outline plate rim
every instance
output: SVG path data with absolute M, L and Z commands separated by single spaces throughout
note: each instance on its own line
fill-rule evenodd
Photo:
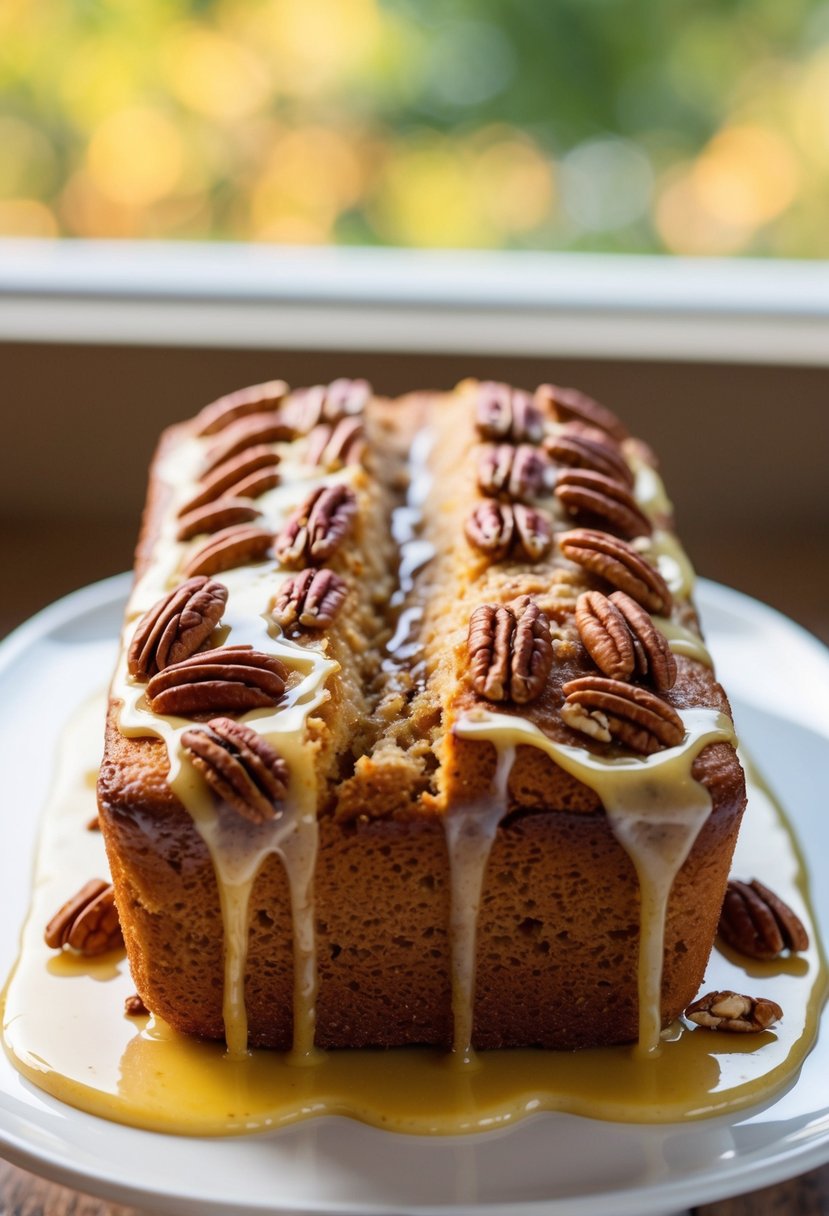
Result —
M 655 1216 L 679 1205 L 704 1202 L 743 1193 L 749 1181 L 753 1190 L 791 1177 L 829 1161 L 829 1119 L 820 1133 L 808 1143 L 781 1146 L 769 1156 L 769 1146 L 747 1153 L 723 1174 L 723 1162 L 703 1173 L 667 1181 L 568 1197 L 486 1202 L 439 1204 L 339 1203 L 307 1200 L 301 1208 L 265 1205 L 257 1199 L 236 1201 L 235 1210 L 252 1214 L 301 1212 L 313 1216 L 469 1216 L 475 1213 L 506 1216 L 519 1210 L 529 1216 L 599 1213 L 596 1205 L 612 1203 L 616 1216 Z M 160 1187 L 153 1189 L 151 1178 L 143 1186 L 119 1178 L 113 1170 L 73 1165 L 66 1141 L 59 1150 L 29 1142 L 4 1124 L 7 1112 L 0 1107 L 0 1148 L 4 1157 L 15 1165 L 74 1189 L 140 1208 L 153 1202 L 160 1211 L 222 1213 L 230 1211 L 225 1198 Z M 127 597 L 132 575 L 125 571 L 75 590 L 44 607 L 0 641 L 0 675 L 32 645 L 88 612 L 112 607 Z M 698 579 L 698 598 L 704 606 L 720 608 L 784 630 L 812 651 L 814 658 L 829 669 L 829 650 L 821 640 L 777 610 L 743 593 L 706 579 Z M 55 1107 L 64 1118 L 89 1120 L 117 1128 L 125 1135 L 173 1140 L 178 1137 L 112 1123 L 66 1105 L 38 1090 L 38 1096 Z M 533 1119 L 593 1121 L 555 1111 L 529 1116 Z M 22 1126 L 34 1126 L 31 1111 L 10 1114 Z M 728 1125 L 734 1117 L 725 1115 L 701 1122 L 699 1126 Z M 187 1141 L 216 1146 L 215 1138 L 182 1137 Z M 519 1125 L 487 1133 L 487 1137 L 512 1134 Z M 250 1137 L 265 1143 L 281 1133 L 273 1132 Z M 469 1141 L 470 1136 L 443 1137 L 443 1143 Z M 324 1121 L 352 1122 L 340 1116 L 323 1116 Z M 759 1161 L 752 1157 L 757 1151 L 763 1154 Z

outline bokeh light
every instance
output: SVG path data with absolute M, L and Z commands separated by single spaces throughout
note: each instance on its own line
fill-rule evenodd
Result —
M 605 250 L 691 254 L 821 257 L 829 255 L 829 0 L 792 0 L 786 7 L 741 0 L 697 0 L 691 11 L 662 8 L 658 19 L 632 32 L 627 5 L 560 0 L 554 5 L 516 5 L 500 0 L 176 0 L 142 0 L 141 5 L 8 0 L 0 6 L 0 235 L 254 240 L 299 244 L 356 243 L 433 247 Z

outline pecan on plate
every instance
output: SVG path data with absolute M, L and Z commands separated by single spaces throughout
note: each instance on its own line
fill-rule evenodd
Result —
M 279 483 L 278 463 L 280 459 L 268 445 L 257 445 L 223 462 L 200 480 L 197 491 L 178 511 L 179 519 L 190 514 L 197 509 L 222 497 L 254 498 Z
M 672 607 L 672 595 L 663 577 L 632 546 L 608 533 L 590 529 L 575 529 L 558 536 L 559 547 L 566 558 L 605 580 L 618 589 L 628 594 L 650 612 L 665 616 L 669 615 Z
M 274 546 L 275 555 L 284 567 L 297 568 L 308 562 L 313 564 L 327 560 L 337 549 L 352 527 L 357 511 L 357 497 L 350 487 L 340 484 L 314 489 L 302 504 L 290 517 L 277 537 Z
M 478 432 L 483 438 L 515 444 L 525 443 L 536 444 L 542 440 L 544 432 L 544 418 L 529 394 L 503 383 L 493 382 L 483 382 L 478 385 L 475 409 L 475 424 Z
M 290 440 L 294 437 L 294 431 L 287 425 L 280 411 L 260 412 L 238 419 L 227 426 L 220 436 L 208 449 L 203 474 L 207 474 L 222 464 L 252 447 Z
M 786 949 L 794 953 L 808 949 L 809 939 L 806 929 L 794 911 L 771 890 L 755 879 L 748 883 L 729 879 L 718 928 L 718 932 L 725 942 L 741 954 L 755 959 L 768 960 L 776 958 Z
M 470 617 L 467 644 L 473 688 L 490 702 L 510 701 L 523 705 L 537 698 L 545 687 L 553 663 L 553 651 L 548 619 L 531 597 L 524 596 L 510 604 L 484 604 L 475 609 Z
M 685 1017 L 697 1025 L 709 1029 L 726 1031 L 734 1033 L 758 1033 L 764 1031 L 784 1016 L 780 1005 L 766 998 L 754 998 L 726 990 L 706 994 L 691 1004 L 685 1011 Z
M 504 444 L 486 445 L 481 451 L 478 462 L 478 486 L 482 493 L 490 497 L 501 497 L 520 501 L 541 496 L 547 491 L 547 476 L 550 466 L 549 460 L 542 450 L 525 444 L 514 445 Z
M 622 591 L 616 591 L 610 595 L 609 600 L 621 614 L 631 634 L 634 649 L 636 674 L 643 679 L 649 679 L 659 692 L 666 692 L 674 686 L 677 676 L 677 666 L 667 638 L 654 624 L 646 610 L 636 601 Z
M 276 596 L 271 612 L 273 618 L 284 630 L 297 625 L 307 628 L 322 629 L 332 624 L 346 597 L 348 583 L 328 568 L 308 568 L 285 580 Z
M 211 534 L 234 525 L 251 522 L 257 519 L 260 513 L 250 500 L 238 498 L 224 497 L 196 509 L 181 518 L 176 533 L 176 540 L 183 542 L 203 534 Z
M 184 572 L 188 575 L 210 575 L 263 560 L 268 556 L 273 540 L 273 533 L 264 528 L 248 524 L 240 524 L 223 529 L 211 536 L 191 554 L 185 565 Z
M 577 518 L 584 515 L 604 522 L 615 532 L 620 533 L 628 539 L 651 534 L 652 530 L 651 522 L 641 510 L 627 486 L 615 479 L 589 469 L 568 469 L 558 475 L 555 485 L 555 495 L 568 513 Z
M 604 435 L 602 441 L 588 437 L 575 431 L 563 431 L 549 437 L 544 444 L 544 448 L 557 464 L 569 467 L 588 469 L 600 473 L 632 488 L 634 484 L 634 476 L 627 462 L 616 444 Z
M 316 466 L 331 470 L 361 463 L 366 444 L 364 427 L 361 418 L 350 416 L 333 423 L 321 423 L 312 430 L 309 436 L 306 460 L 309 465 Z
M 134 993 L 126 998 L 124 1002 L 124 1015 L 130 1017 L 139 1017 L 148 1015 L 149 1011 L 138 993 Z
M 280 404 L 290 389 L 283 380 L 274 380 L 246 387 L 224 396 L 204 407 L 197 417 L 197 434 L 204 436 L 216 434 L 241 417 L 254 413 L 273 409 Z
M 543 384 L 537 388 L 535 398 L 537 405 L 545 412 L 560 422 L 579 421 L 608 434 L 619 443 L 628 438 L 628 431 L 619 418 L 609 409 L 584 393 L 577 389 L 549 384 Z
M 211 719 L 206 726 L 187 729 L 181 736 L 182 746 L 215 794 L 246 819 L 257 825 L 281 815 L 288 787 L 289 771 L 286 762 L 270 744 L 247 725 L 225 718 Z
M 282 414 L 297 435 L 306 434 L 322 422 L 334 423 L 343 418 L 362 413 L 372 394 L 371 386 L 366 380 L 341 378 L 326 385 L 318 385 L 294 391 L 286 403 Z
M 615 679 L 597 676 L 586 676 L 566 682 L 562 687 L 566 700 L 559 713 L 567 725 L 603 742 L 615 740 L 631 750 L 644 755 L 681 743 L 685 733 L 681 718 L 673 707 L 653 692 Z
M 154 713 L 183 716 L 220 711 L 241 713 L 255 708 L 275 706 L 284 692 L 287 671 L 278 658 L 243 644 L 201 652 L 156 674 L 147 685 L 147 698 Z
M 467 540 L 474 548 L 496 560 L 500 560 L 510 554 L 520 555 L 532 562 L 541 560 L 548 552 L 552 543 L 552 531 L 548 516 L 534 508 L 518 503 L 500 503 L 491 499 L 485 499 L 476 505 L 465 521 L 464 529 Z
M 100 879 L 93 879 L 88 882 L 69 900 L 64 904 L 46 926 L 43 939 L 50 948 L 57 949 L 68 946 L 86 957 L 96 956 L 119 948 L 124 944 L 112 885 Z
M 172 591 L 149 610 L 141 620 L 134 634 L 128 651 L 127 662 L 129 674 L 137 680 L 147 680 L 156 673 L 193 655 L 209 637 L 221 619 L 227 603 L 228 591 L 223 584 L 205 577 L 193 577 Z

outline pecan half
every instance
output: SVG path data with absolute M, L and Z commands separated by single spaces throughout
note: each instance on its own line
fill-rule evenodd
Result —
M 544 420 L 540 410 L 535 405 L 530 394 L 503 383 L 483 382 L 478 385 L 475 409 L 475 425 L 480 435 L 484 438 L 515 444 L 523 443 L 536 444 L 542 439 L 544 432 Z
M 544 557 L 552 545 L 552 530 L 548 517 L 534 508 L 519 504 L 500 503 L 493 500 L 484 500 L 475 507 L 466 519 L 464 527 L 466 538 L 472 546 L 497 561 L 512 553 L 522 555 L 534 563 Z
M 764 1031 L 784 1016 L 780 1005 L 766 998 L 754 998 L 726 990 L 708 993 L 691 1004 L 685 1011 L 685 1017 L 700 1027 L 737 1033 L 758 1033 Z
M 159 670 L 188 658 L 198 650 L 211 634 L 221 619 L 227 603 L 228 591 L 224 585 L 206 577 L 193 577 L 172 591 L 149 610 L 141 620 L 134 634 L 128 651 L 127 662 L 129 674 L 137 680 L 147 680 Z
M 124 1015 L 130 1017 L 139 1017 L 148 1015 L 149 1011 L 138 993 L 134 993 L 126 998 L 124 1002 Z
M 337 484 L 312 491 L 303 503 L 291 516 L 275 540 L 274 551 L 279 561 L 286 567 L 295 568 L 307 563 L 323 562 L 333 554 L 350 530 L 356 517 L 357 501 L 354 491 L 348 486 Z
M 372 392 L 371 385 L 363 379 L 354 380 L 342 377 L 326 385 L 318 385 L 293 392 L 283 411 L 283 415 L 296 434 L 306 434 L 322 422 L 334 423 L 345 417 L 360 414 L 371 397 Z
M 223 529 L 210 537 L 189 558 L 183 571 L 187 575 L 210 575 L 266 559 L 270 550 L 274 535 L 267 529 L 247 524 L 240 524 Z
M 606 532 L 588 529 L 575 529 L 558 536 L 559 546 L 565 557 L 629 595 L 652 613 L 664 616 L 670 615 L 673 601 L 670 590 L 659 572 L 653 567 L 630 545 Z
M 64 904 L 46 926 L 43 939 L 50 948 L 57 949 L 68 946 L 87 957 L 99 955 L 123 946 L 123 939 L 112 885 L 100 879 L 93 879 L 88 882 L 69 900 Z
M 286 797 L 289 778 L 288 766 L 276 750 L 250 727 L 227 718 L 214 718 L 205 726 L 188 729 L 181 736 L 182 747 L 215 793 L 245 819 L 258 825 L 282 814 L 282 805 Z
M 288 386 L 282 379 L 267 382 L 242 388 L 220 398 L 203 408 L 196 420 L 198 435 L 205 436 L 212 435 L 221 431 L 237 419 L 250 414 L 271 409 L 280 404 L 289 390 Z
M 755 879 L 748 883 L 729 879 L 719 924 L 718 931 L 725 942 L 738 952 L 749 957 L 766 960 L 776 958 L 786 949 L 794 952 L 805 951 L 809 945 L 808 933 L 795 912 L 771 890 Z
M 491 701 L 509 701 L 524 704 L 537 698 L 545 687 L 553 663 L 553 651 L 548 619 L 531 597 L 524 596 L 510 604 L 485 604 L 476 608 L 470 617 L 467 644 L 473 686 L 480 695 Z
M 147 685 L 147 696 L 151 709 L 156 713 L 183 716 L 219 711 L 238 712 L 276 705 L 284 692 L 287 671 L 278 658 L 244 645 L 219 648 L 197 654 L 156 674 Z
M 542 450 L 523 444 L 515 446 L 509 444 L 485 445 L 478 459 L 478 485 L 482 493 L 490 497 L 504 497 L 515 500 L 539 497 L 547 491 L 546 478 L 551 464 Z
M 279 458 L 268 445 L 260 445 L 249 449 L 217 466 L 200 481 L 198 491 L 179 509 L 178 518 L 189 515 L 197 509 L 222 497 L 253 498 L 279 482 L 277 467 Z
M 254 446 L 290 440 L 294 437 L 294 432 L 285 421 L 281 413 L 277 411 L 262 412 L 238 419 L 223 430 L 219 439 L 210 446 L 206 454 L 206 463 L 203 473 L 208 474 L 221 464 Z
M 334 424 L 323 423 L 314 428 L 309 436 L 306 460 L 309 465 L 318 466 L 331 470 L 360 463 L 365 450 L 365 433 L 362 421 L 359 417 L 347 417 Z
M 639 507 L 629 489 L 621 482 L 589 469 L 570 469 L 559 474 L 555 486 L 555 495 L 569 514 L 577 518 L 585 515 L 594 519 L 600 519 L 617 532 L 628 538 L 652 534 L 652 523 Z
M 681 718 L 673 707 L 653 692 L 615 679 L 596 676 L 586 676 L 566 682 L 562 687 L 566 700 L 560 712 L 567 725 L 605 743 L 614 739 L 631 750 L 646 755 L 681 743 L 685 733 Z
M 633 674 L 636 662 L 632 638 L 624 617 L 618 608 L 601 592 L 589 591 L 579 596 L 576 604 L 575 619 L 583 645 L 597 666 L 606 676 L 619 680 L 625 680 Z
M 654 624 L 646 610 L 638 603 L 625 593 L 617 591 L 611 594 L 609 599 L 623 616 L 633 640 L 636 674 L 643 679 L 649 679 L 659 692 L 666 692 L 674 686 L 677 676 L 677 666 L 667 638 Z
M 562 422 L 576 420 L 607 433 L 620 443 L 628 437 L 628 431 L 619 418 L 608 408 L 577 389 L 549 384 L 543 384 L 536 389 L 535 400 L 540 409 L 546 413 L 551 413 L 556 420 Z
M 251 522 L 259 517 L 259 512 L 250 500 L 238 498 L 224 497 L 198 508 L 181 517 L 175 538 L 182 542 L 202 534 L 210 534 L 233 525 Z
M 602 441 L 574 432 L 563 431 L 556 435 L 548 437 L 544 444 L 544 448 L 557 464 L 566 466 L 588 469 L 605 475 L 631 488 L 634 484 L 634 476 L 630 468 L 617 446 L 606 437 Z
M 316 569 L 308 568 L 284 581 L 274 602 L 271 613 L 275 621 L 284 629 L 297 625 L 314 629 L 322 629 L 332 624 L 344 602 L 348 589 L 346 581 L 327 568 Z

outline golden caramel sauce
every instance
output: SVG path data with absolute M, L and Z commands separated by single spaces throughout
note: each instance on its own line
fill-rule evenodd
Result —
M 264 1051 L 239 1059 L 228 1058 L 224 1047 L 181 1037 L 155 1018 L 126 1018 L 122 1002 L 134 989 L 123 954 L 91 960 L 49 950 L 42 941 L 43 927 L 59 905 L 91 876 L 107 874 L 102 838 L 84 827 L 95 809 L 94 791 L 104 699 L 98 696 L 78 713 L 62 737 L 53 787 L 43 819 L 30 916 L 23 931 L 20 956 L 3 997 L 3 1043 L 13 1064 L 37 1086 L 70 1105 L 113 1120 L 162 1132 L 195 1135 L 232 1135 L 275 1128 L 319 1114 L 342 1114 L 394 1131 L 439 1134 L 481 1131 L 505 1125 L 542 1110 L 558 1110 L 608 1120 L 651 1122 L 698 1118 L 735 1110 L 766 1100 L 793 1078 L 815 1039 L 819 1015 L 827 990 L 827 973 L 809 904 L 805 870 L 790 828 L 773 797 L 749 766 L 749 805 L 734 864 L 734 875 L 765 880 L 800 914 L 813 942 L 807 953 L 761 964 L 715 949 L 703 990 L 729 989 L 772 998 L 784 1007 L 784 1020 L 772 1030 L 756 1036 L 729 1035 L 676 1024 L 663 1034 L 658 1050 L 643 1061 L 630 1046 L 567 1053 L 521 1050 L 479 1053 L 467 1067 L 457 1068 L 447 1054 L 429 1049 L 315 1052 L 301 1063 L 286 1054 Z

